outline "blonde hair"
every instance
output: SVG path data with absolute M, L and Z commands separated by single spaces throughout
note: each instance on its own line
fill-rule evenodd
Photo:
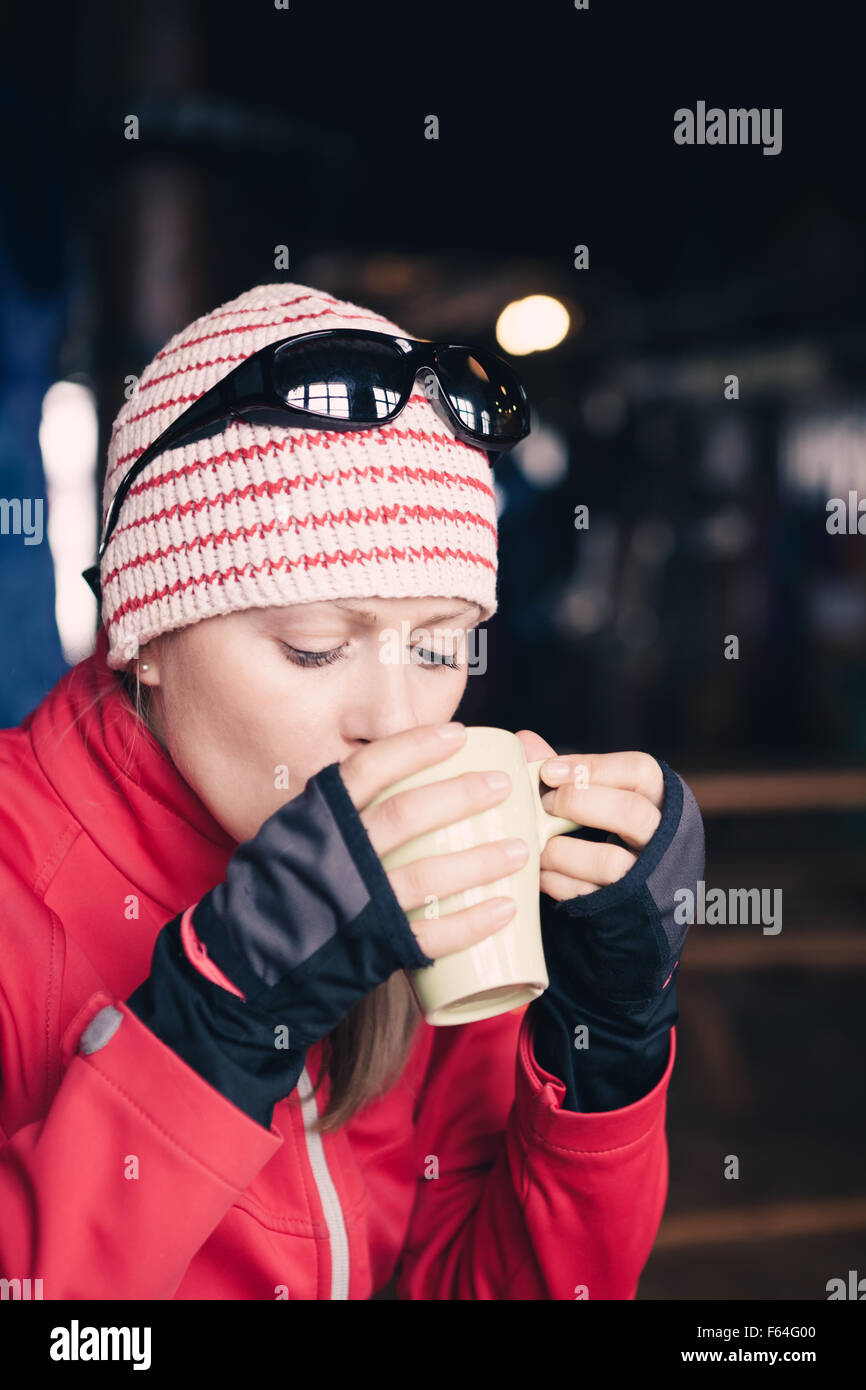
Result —
M 382 1097 L 398 1079 L 406 1063 L 422 1015 L 408 980 L 402 971 L 398 971 L 363 998 L 323 1040 L 322 1065 L 313 1089 L 317 1094 L 327 1074 L 330 1079 L 330 1095 L 324 1112 L 310 1127 L 318 1132 L 329 1133 L 340 1128 L 367 1104 Z M 125 671 L 115 673 L 129 700 L 137 722 L 156 737 L 151 721 L 152 687 L 141 685 L 136 665 L 134 675 Z M 162 633 L 159 640 L 162 644 L 172 634 Z

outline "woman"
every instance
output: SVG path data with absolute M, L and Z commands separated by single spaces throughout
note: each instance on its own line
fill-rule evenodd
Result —
M 526 845 L 501 842 L 386 872 L 379 859 L 398 844 L 502 801 L 509 791 L 472 773 L 368 806 L 379 791 L 461 746 L 462 725 L 440 738 L 464 694 L 468 633 L 496 611 L 496 510 L 488 458 L 526 430 L 525 399 L 505 364 L 416 343 L 379 315 L 300 285 L 257 287 L 188 326 L 155 357 L 116 419 L 109 448 L 99 566 L 87 576 L 103 600 L 96 651 L 67 674 L 18 728 L 0 733 L 3 790 L 0 943 L 0 1273 L 11 1289 L 50 1299 L 368 1299 L 393 1277 L 401 1299 L 633 1298 L 660 1220 L 668 1186 L 664 1103 L 675 1056 L 676 970 L 686 928 L 675 920 L 673 896 L 703 874 L 703 827 L 691 792 L 666 764 L 641 752 L 573 757 L 543 768 L 546 805 L 607 837 L 554 836 L 542 856 L 539 888 L 550 988 L 527 1009 L 452 1028 L 425 1025 L 404 973 L 500 930 L 514 903 L 501 898 L 410 924 L 405 913 L 435 896 L 498 879 L 525 860 Z M 519 733 L 529 760 L 555 753 L 536 733 Z M 382 661 L 382 636 L 401 632 L 401 661 Z

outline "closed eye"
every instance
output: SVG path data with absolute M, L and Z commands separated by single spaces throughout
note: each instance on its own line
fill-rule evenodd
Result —
M 443 653 L 434 652 L 419 648 L 415 648 L 420 657 L 430 658 L 429 662 L 424 660 L 420 664 L 433 666 L 434 665 L 445 666 L 455 670 L 460 669 L 459 663 L 453 657 L 449 657 Z
M 301 667 L 319 667 L 343 659 L 345 652 L 345 645 L 325 652 L 310 652 L 295 648 L 285 643 L 280 643 L 288 660 Z
M 321 667 L 343 659 L 346 654 L 346 644 L 334 649 L 322 652 L 311 652 L 295 648 L 284 642 L 280 642 L 287 660 L 300 667 Z M 431 669 L 444 666 L 454 670 L 463 669 L 454 658 L 444 654 L 420 648 L 414 648 L 421 659 L 416 663 Z

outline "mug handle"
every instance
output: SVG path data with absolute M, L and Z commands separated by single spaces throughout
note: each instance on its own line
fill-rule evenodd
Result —
M 548 812 L 542 803 L 540 785 L 540 769 L 547 758 L 527 763 L 527 769 L 535 796 L 536 825 L 538 834 L 539 852 L 543 851 L 549 839 L 556 835 L 582 828 L 580 824 L 566 818 L 555 816 Z

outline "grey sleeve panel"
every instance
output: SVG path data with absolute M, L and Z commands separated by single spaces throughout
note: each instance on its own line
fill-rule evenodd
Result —
M 79 1051 L 85 1055 L 89 1055 L 100 1050 L 111 1040 L 123 1021 L 123 1015 L 114 1005 L 108 1005 L 98 1012 L 83 1031 L 79 1043 Z
M 212 889 L 212 908 L 223 924 L 231 949 L 245 960 L 262 983 L 269 987 L 302 964 L 336 934 L 340 923 L 355 920 L 369 903 L 371 897 L 318 783 L 312 778 L 303 792 L 284 805 L 265 822 L 255 837 L 237 847 L 224 882 Z
M 675 893 L 688 889 L 694 902 L 698 892 L 698 882 L 703 876 L 705 864 L 705 840 L 703 824 L 698 804 L 690 788 L 675 774 L 671 775 L 676 776 L 682 790 L 682 803 L 679 819 L 666 851 L 647 878 L 646 886 L 654 902 L 671 951 L 681 950 L 684 934 L 681 926 L 674 921 Z

